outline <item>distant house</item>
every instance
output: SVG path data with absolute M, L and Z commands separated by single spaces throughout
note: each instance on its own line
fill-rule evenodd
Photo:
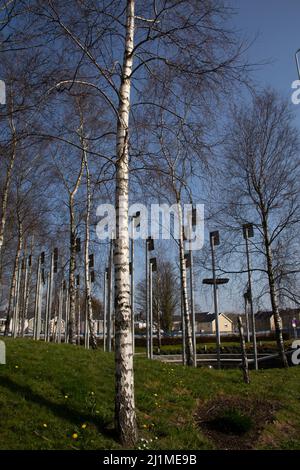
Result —
M 201 333 L 214 334 L 216 331 L 216 326 L 215 317 L 214 313 L 206 312 L 195 313 L 196 333 Z M 223 313 L 219 313 L 219 323 L 220 333 L 233 333 L 233 324 L 232 320 Z M 177 315 L 174 317 L 173 324 L 173 330 L 181 330 L 182 328 L 181 321 L 181 317 Z
M 273 313 L 272 311 L 258 311 L 255 315 L 255 323 L 256 331 L 258 332 L 262 332 L 273 331 L 275 328 L 274 322 Z
M 281 317 L 282 323 L 282 329 L 291 333 L 293 329 L 293 322 L 295 321 L 297 327 L 300 328 L 300 309 L 286 308 L 288 309 L 280 309 L 279 312 Z M 256 324 L 256 329 L 258 332 L 267 331 L 274 331 L 275 327 L 273 315 L 273 311 L 260 311 L 255 314 Z
M 293 330 L 293 323 L 295 322 L 297 328 L 299 328 L 300 326 L 300 308 L 295 308 L 293 309 L 292 308 L 288 309 L 280 310 L 280 314 L 282 319 L 282 326 L 284 330 L 286 330 L 290 332 Z
M 214 334 L 216 331 L 216 324 L 215 317 L 214 313 L 206 312 L 195 313 L 196 328 L 196 332 L 201 333 L 209 333 Z M 221 312 L 219 315 L 219 325 L 220 333 L 233 333 L 233 322 L 228 316 Z

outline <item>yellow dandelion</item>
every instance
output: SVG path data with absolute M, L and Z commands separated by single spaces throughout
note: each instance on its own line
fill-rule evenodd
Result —
M 87 425 L 88 424 L 83 423 L 85 424 L 82 424 L 81 428 L 82 426 L 82 429 L 86 429 Z
M 15 365 L 15 368 L 18 369 L 20 367 L 17 365 Z
M 45 423 L 43 423 L 43 427 L 46 428 L 47 428 L 47 424 Z
M 77 433 L 73 433 L 72 436 L 73 439 L 77 439 L 78 438 L 78 434 Z
M 147 428 L 147 425 L 145 424 L 144 423 L 143 428 Z

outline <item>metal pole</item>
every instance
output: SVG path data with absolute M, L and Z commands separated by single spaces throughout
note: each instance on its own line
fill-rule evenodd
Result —
M 146 251 L 145 255 L 146 267 L 146 349 L 147 357 L 149 360 L 150 356 L 150 346 L 149 317 L 149 270 L 148 249 L 148 241 L 146 238 Z
M 241 316 L 239 314 L 238 319 L 238 325 L 240 337 L 240 341 L 242 356 L 242 362 L 243 378 L 245 383 L 249 384 L 250 382 L 249 372 L 248 367 L 248 361 L 246 352 L 246 348 L 244 334 Z
M 85 300 L 85 311 L 84 328 L 84 345 L 85 349 L 89 349 L 89 335 L 88 318 L 88 303 L 86 298 Z
M 38 294 L 38 306 L 37 315 L 36 334 L 36 340 L 40 340 L 41 328 L 41 313 L 42 303 L 43 289 L 41 276 L 41 272 L 40 271 L 40 276 Z
M 40 255 L 38 258 L 37 277 L 36 282 L 35 301 L 34 317 L 33 332 L 33 339 L 37 341 L 38 336 L 37 332 L 38 328 L 38 318 L 39 314 L 40 298 L 40 268 L 41 264 Z
M 189 250 L 190 258 L 190 299 L 191 307 L 192 329 L 193 348 L 194 360 L 194 367 L 197 367 L 197 354 L 196 333 L 196 325 L 195 318 L 194 297 L 194 284 L 193 263 L 193 254 L 191 249 Z
M 132 228 L 131 249 L 131 311 L 132 331 L 132 351 L 134 355 L 135 349 L 135 324 L 134 303 L 134 249 L 133 228 L 133 220 L 135 219 L 132 219 Z
M 253 306 L 252 289 L 251 268 L 249 249 L 248 242 L 248 232 L 246 229 L 245 234 L 246 253 L 247 259 L 248 283 L 249 289 L 249 296 L 250 312 L 252 324 L 252 338 L 254 354 L 254 360 L 255 370 L 258 370 L 257 351 L 256 333 L 255 320 L 255 316 Z
M 57 323 L 58 321 L 57 332 L 57 341 L 60 345 L 61 341 L 61 338 L 62 322 L 63 301 L 63 282 L 62 280 L 61 285 L 59 291 L 59 299 L 58 314 L 58 318 Z
M 250 335 L 249 322 L 249 318 L 247 305 L 248 305 L 247 297 L 245 295 L 244 297 L 244 307 L 245 311 L 246 329 L 247 341 L 249 344 L 250 340 Z
M 81 327 L 80 322 L 81 324 L 81 318 L 80 305 L 80 301 L 79 288 L 78 286 L 76 291 L 77 303 L 77 344 L 80 345 L 80 341 Z
M 70 288 L 66 287 L 66 292 L 65 297 L 66 295 L 65 302 L 65 343 L 68 343 L 69 341 L 69 330 L 68 326 L 69 320 L 69 289 Z
M 54 265 L 54 255 L 52 252 L 51 257 L 50 268 L 50 272 L 48 275 L 48 282 L 49 282 L 48 286 L 48 290 L 47 294 L 48 296 L 47 309 L 46 313 L 47 315 L 46 322 L 45 341 L 49 341 L 50 339 L 50 326 L 52 309 L 53 289 L 53 285 Z
M 28 284 L 28 261 L 26 257 L 24 259 L 24 266 L 25 270 L 24 277 L 23 294 L 22 305 L 22 318 L 21 335 L 23 338 L 25 331 L 25 325 L 26 317 L 25 319 L 26 307 L 27 292 Z
M 17 279 L 15 292 L 14 301 L 14 312 L 13 319 L 14 317 L 13 334 L 14 339 L 18 336 L 18 332 L 19 328 L 18 329 L 19 323 L 19 295 L 20 291 L 21 271 L 21 265 L 19 262 L 17 274 Z
M 152 265 L 150 262 L 149 269 L 149 321 L 150 329 L 149 342 L 150 340 L 149 351 L 150 359 L 153 359 L 153 293 L 152 272 Z
M 107 270 L 105 267 L 104 276 L 104 281 L 103 300 L 103 306 L 104 310 L 103 315 L 103 350 L 106 351 L 107 330 L 107 297 L 106 293 L 107 287 Z
M 112 348 L 112 294 L 113 272 L 113 246 L 112 241 L 111 239 L 110 246 L 109 264 L 108 279 L 108 311 L 107 332 L 107 348 L 108 352 L 111 352 Z
M 183 298 L 183 294 L 181 289 L 181 317 L 182 335 L 182 364 L 185 365 L 186 365 L 186 345 L 185 324 L 184 315 Z
M 46 296 L 45 315 L 45 322 L 44 335 L 44 339 L 45 343 L 47 341 L 48 333 L 48 328 L 49 320 L 48 316 L 49 306 L 49 298 L 50 280 L 50 271 L 47 275 L 47 283 Z
M 215 256 L 214 237 L 211 237 L 211 246 L 212 262 L 213 284 L 214 305 L 214 309 L 216 328 L 216 334 L 217 356 L 217 366 L 219 370 L 221 367 L 220 346 L 220 336 L 219 323 L 218 302 L 218 297 L 217 290 L 216 277 L 215 260 Z

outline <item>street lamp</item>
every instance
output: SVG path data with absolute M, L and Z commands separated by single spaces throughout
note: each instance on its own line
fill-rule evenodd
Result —
M 134 286 L 135 288 L 134 281 L 134 224 L 137 229 L 140 225 L 140 211 L 138 211 L 131 217 L 132 221 L 131 230 L 131 260 L 130 264 L 131 284 L 131 312 L 132 334 L 132 351 L 134 355 L 135 349 L 135 325 L 134 302 Z
M 108 273 L 108 268 L 105 268 L 104 275 L 104 280 L 103 299 L 103 350 L 106 351 L 107 330 L 107 293 Z
M 252 287 L 251 264 L 250 259 L 249 248 L 249 244 L 248 239 L 254 237 L 253 225 L 249 223 L 243 225 L 243 234 L 245 241 L 246 253 L 247 263 L 248 283 L 248 287 L 247 294 L 250 307 L 250 311 L 252 326 L 252 337 L 254 356 L 254 360 L 255 370 L 258 370 L 257 349 L 256 335 L 255 318 L 254 310 L 253 306 Z
M 50 272 L 48 273 L 47 282 L 47 289 L 46 308 L 45 329 L 44 341 L 47 342 L 50 340 L 50 324 L 52 307 L 53 285 L 54 263 L 54 253 L 51 253 L 50 268 Z M 66 339 L 66 333 L 67 323 L 65 326 L 65 341 Z
M 157 262 L 155 256 L 154 258 L 150 258 L 149 271 L 149 314 L 150 334 L 150 339 L 149 337 L 150 343 L 150 359 L 153 359 L 153 288 L 152 277 L 152 273 L 157 271 Z
M 109 264 L 108 268 L 107 293 L 107 328 L 106 326 L 107 334 L 107 351 L 111 353 L 112 347 L 112 329 L 113 303 L 112 299 L 113 285 L 113 239 L 112 237 L 110 241 Z
M 40 339 L 41 321 L 41 305 L 42 299 L 41 272 L 41 265 L 43 264 L 44 260 L 42 254 L 38 257 L 37 275 L 36 280 L 35 300 L 34 317 L 34 324 L 33 339 L 38 340 Z
M 195 316 L 194 297 L 194 281 L 193 258 L 193 251 L 191 248 L 191 239 L 189 245 L 189 251 L 185 256 L 186 264 L 186 268 L 189 268 L 190 272 L 190 304 L 191 308 L 192 330 L 192 336 L 194 361 L 194 367 L 197 367 L 197 355 L 196 332 Z M 197 225 L 197 212 L 195 207 L 193 207 L 190 215 L 192 216 L 190 218 L 191 226 L 194 227 Z
M 218 307 L 217 284 L 216 274 L 215 261 L 215 246 L 218 246 L 220 244 L 219 233 L 218 231 L 210 232 L 210 241 L 212 261 L 213 286 L 214 300 L 214 310 L 216 326 L 216 332 L 217 354 L 217 366 L 219 370 L 221 366 L 220 347 L 220 337 L 219 320 Z
M 217 312 L 218 310 L 218 286 L 221 285 L 227 284 L 230 280 L 227 278 L 206 278 L 202 280 L 202 283 L 206 285 L 211 285 L 216 286 L 216 290 L 217 296 L 216 294 L 217 304 Z M 219 332 L 219 322 L 216 321 L 217 344 L 218 364 L 218 368 L 220 368 L 220 341 L 220 333 L 217 333 L 217 327 Z M 217 319 L 220 316 L 218 315 Z
M 150 235 L 146 240 L 146 250 L 145 254 L 146 262 L 146 340 L 147 358 L 150 358 L 150 340 L 149 321 L 149 260 L 148 251 L 153 251 L 154 249 L 154 241 Z

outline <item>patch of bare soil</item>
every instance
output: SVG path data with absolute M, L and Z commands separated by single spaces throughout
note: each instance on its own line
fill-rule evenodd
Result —
M 275 413 L 279 408 L 279 403 L 274 401 L 233 396 L 222 396 L 200 403 L 195 416 L 198 425 L 203 433 L 212 440 L 218 449 L 224 449 L 233 450 L 238 449 L 245 450 L 254 449 L 262 432 L 267 424 L 275 421 Z

